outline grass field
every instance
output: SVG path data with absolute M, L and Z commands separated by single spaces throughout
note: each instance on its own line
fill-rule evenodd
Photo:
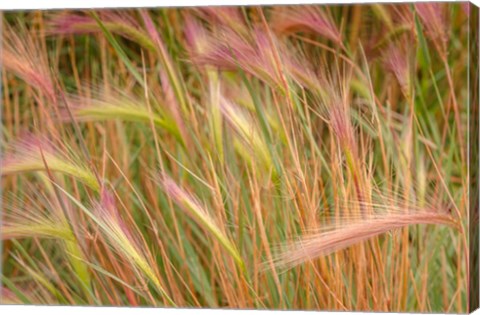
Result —
M 447 3 L 322 6 L 230 7 L 69 11 L 8 12 L 3 14 L 2 59 L 2 263 L 2 303 L 275 309 L 459 312 L 467 311 L 468 211 L 469 198 L 468 155 L 468 5 Z

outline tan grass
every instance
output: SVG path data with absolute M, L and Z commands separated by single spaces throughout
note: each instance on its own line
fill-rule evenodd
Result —
M 300 240 L 287 245 L 276 257 L 275 262 L 278 267 L 282 267 L 291 268 L 295 266 L 349 247 L 394 230 L 414 225 L 423 224 L 447 225 L 456 227 L 458 224 L 451 215 L 445 213 L 425 212 L 413 212 L 411 213 L 397 213 L 376 215 L 374 217 L 356 222 L 343 224 L 339 227 L 335 227 L 332 231 L 323 232 L 302 237 Z

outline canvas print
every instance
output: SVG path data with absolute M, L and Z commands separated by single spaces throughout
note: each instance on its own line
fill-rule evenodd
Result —
M 423 3 L 253 6 L 6 11 L 2 13 L 1 70 L 1 304 L 12 304 L 343 311 L 469 313 L 478 305 L 478 8 L 466 2 Z

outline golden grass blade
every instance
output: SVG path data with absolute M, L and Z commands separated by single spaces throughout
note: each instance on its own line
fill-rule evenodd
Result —
M 378 215 L 371 218 L 352 223 L 348 223 L 330 231 L 306 236 L 297 241 L 287 245 L 275 258 L 275 264 L 279 267 L 290 268 L 303 263 L 335 252 L 349 247 L 388 232 L 404 227 L 420 224 L 430 224 L 456 226 L 457 224 L 449 214 L 429 212 L 398 213 Z
M 95 205 L 96 213 L 86 208 L 83 204 L 57 184 L 52 183 L 63 193 L 84 213 L 96 224 L 98 225 L 111 244 L 117 251 L 121 255 L 129 261 L 150 280 L 170 305 L 175 306 L 175 303 L 168 294 L 157 275 L 146 258 L 138 247 L 133 236 L 128 231 L 125 225 L 114 210 L 111 205 L 104 204 L 105 200 L 103 198 L 104 192 L 102 192 L 102 202 Z
M 46 171 L 45 162 L 51 171 L 65 174 L 74 177 L 95 190 L 99 190 L 99 184 L 93 172 L 76 157 L 73 153 L 58 149 L 52 142 L 40 137 L 28 136 L 17 141 L 17 142 L 10 144 L 3 157 L 2 164 L 2 176 L 18 173 L 38 171 Z
M 133 100 L 126 97 L 121 97 L 103 96 L 98 99 L 89 99 L 87 100 L 77 99 L 73 102 L 78 104 L 73 110 L 74 117 L 81 121 L 98 121 L 119 120 L 133 122 L 138 122 L 146 124 L 150 123 L 150 119 L 153 121 L 154 125 L 165 130 L 175 137 L 179 142 L 184 143 L 184 140 L 177 125 L 172 118 L 161 115 L 157 113 L 150 113 L 147 106 L 144 106 Z M 65 115 L 64 119 L 68 121 L 68 116 Z
M 228 237 L 217 224 L 214 218 L 210 215 L 206 209 L 202 207 L 197 199 L 189 193 L 184 190 L 179 186 L 166 174 L 162 174 L 157 179 L 168 196 L 174 201 L 204 229 L 212 234 L 217 240 L 232 257 L 235 261 L 238 267 L 243 271 L 245 271 L 245 266 L 240 254 L 234 244 L 230 241 Z

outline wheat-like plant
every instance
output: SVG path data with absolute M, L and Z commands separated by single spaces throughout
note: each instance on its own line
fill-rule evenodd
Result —
M 2 54 L 1 158 L 2 202 L 1 239 L 3 243 L 0 303 L 273 309 L 439 312 L 467 312 L 470 304 L 468 299 L 470 206 L 472 170 L 468 147 L 476 141 L 473 133 L 467 137 L 473 95 L 467 82 L 476 82 L 475 71 L 469 69 L 469 19 L 478 18 L 478 10 L 455 3 L 327 5 L 78 10 L 11 12 L 3 13 Z

